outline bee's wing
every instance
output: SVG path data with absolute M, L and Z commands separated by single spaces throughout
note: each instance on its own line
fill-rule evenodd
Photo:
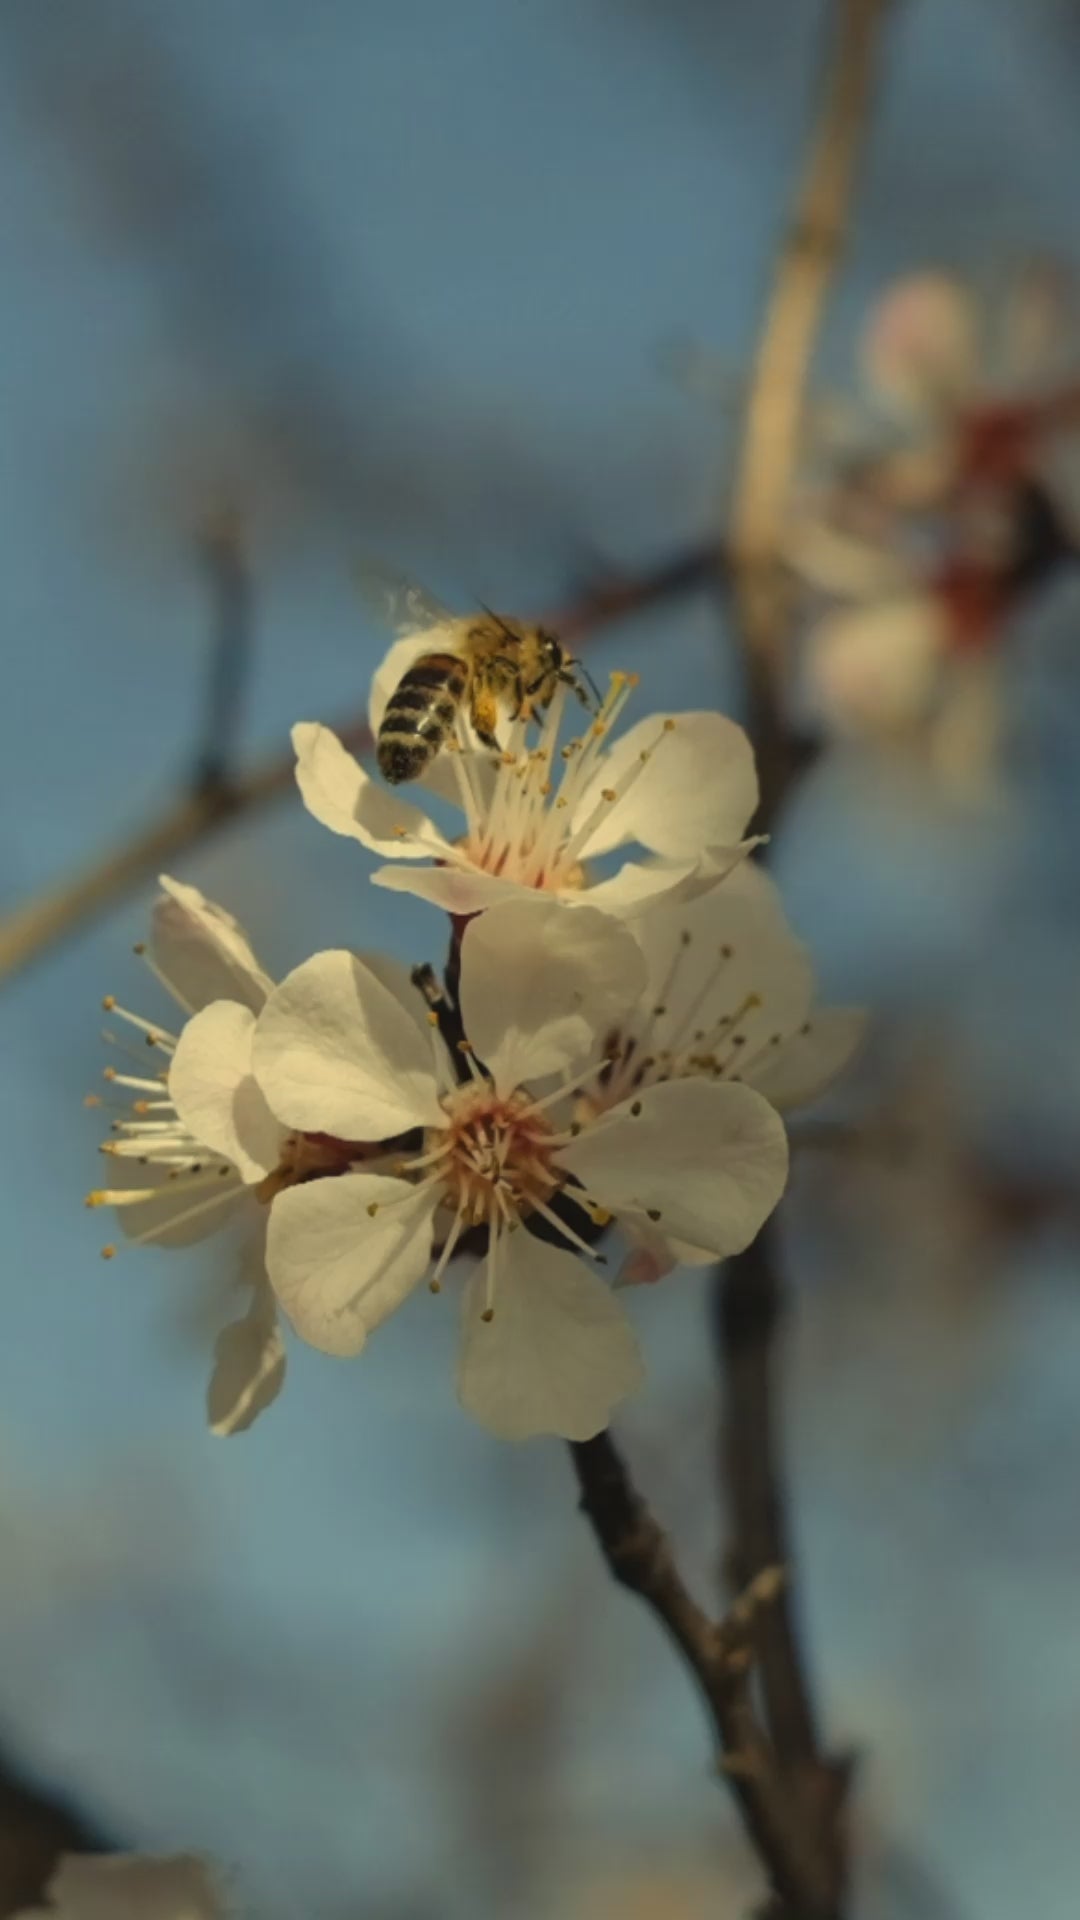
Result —
M 401 637 L 448 623 L 456 618 L 444 605 L 418 585 L 380 565 L 366 561 L 356 566 L 355 577 L 360 593 L 374 616 Z

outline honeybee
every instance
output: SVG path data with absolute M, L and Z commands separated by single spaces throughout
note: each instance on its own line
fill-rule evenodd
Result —
M 393 785 L 418 778 L 444 746 L 463 706 L 481 743 L 497 751 L 500 745 L 495 733 L 500 706 L 505 706 L 511 720 L 549 706 L 560 683 L 570 686 L 586 707 L 593 701 L 577 666 L 556 636 L 544 628 L 505 618 L 483 607 L 479 616 L 455 616 L 421 589 L 365 567 L 361 575 L 362 590 L 381 616 L 404 637 L 432 632 L 432 651 L 421 654 L 407 669 L 389 699 L 377 736 L 377 761 L 384 778 Z

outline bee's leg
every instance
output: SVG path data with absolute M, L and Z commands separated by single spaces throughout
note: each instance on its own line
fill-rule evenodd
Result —
M 513 702 L 509 716 L 512 721 L 517 720 L 521 713 L 525 694 L 517 661 L 510 656 L 492 656 L 491 665 L 504 670 L 506 680 L 512 689 L 511 698 Z
M 491 750 L 500 751 L 500 744 L 494 732 L 497 716 L 497 704 L 494 691 L 486 682 L 476 679 L 470 699 L 470 720 L 482 743 Z
M 579 702 L 590 712 L 598 712 L 602 703 L 598 690 L 589 676 L 587 687 L 575 671 L 568 669 L 561 669 L 558 675 L 559 680 L 571 687 Z

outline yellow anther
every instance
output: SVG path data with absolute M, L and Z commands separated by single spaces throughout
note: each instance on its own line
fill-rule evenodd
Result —
M 86 1195 L 85 1200 L 85 1205 L 89 1208 L 96 1208 L 107 1204 L 106 1196 L 102 1190 L 93 1190 Z
M 100 1253 L 103 1260 L 110 1260 L 114 1258 L 117 1250 L 115 1244 L 109 1243 L 101 1247 Z
M 113 1081 L 116 1077 L 116 1069 L 108 1065 L 103 1071 L 103 1077 L 108 1081 Z
M 367 1205 L 366 1211 L 371 1218 L 375 1217 L 379 1210 L 379 1203 L 373 1201 Z
M 141 957 L 146 953 L 146 942 L 138 942 L 133 945 L 132 951 L 136 956 Z
M 109 1012 L 115 1010 L 116 1004 L 115 995 L 109 994 L 104 996 L 101 1004 L 104 1011 Z
M 409 837 L 409 830 L 404 826 L 399 824 L 392 827 L 392 836 L 401 839 Z
M 429 1282 L 429 1292 L 437 1296 L 442 1290 L 440 1281 L 434 1279 Z
M 429 1010 L 427 1014 L 428 1024 L 436 1028 L 439 1024 L 438 1015 L 434 1010 Z
M 602 789 L 602 797 L 606 802 L 613 803 L 617 797 L 616 792 L 613 788 Z
M 629 688 L 636 688 L 640 683 L 640 675 L 636 672 L 632 672 L 624 675 L 625 683 Z
M 663 721 L 663 731 L 668 734 L 676 728 L 676 721 L 673 717 L 669 717 Z

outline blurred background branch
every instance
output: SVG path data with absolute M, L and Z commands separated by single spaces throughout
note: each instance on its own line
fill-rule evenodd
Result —
M 830 40 L 821 107 L 780 251 L 754 358 L 728 530 L 738 624 L 743 644 L 762 794 L 761 825 L 768 831 L 788 780 L 799 770 L 799 745 L 778 709 L 785 670 L 784 645 L 794 612 L 783 549 L 804 428 L 808 381 L 827 296 L 845 245 L 890 0 L 839 0 L 828 10 Z
M 834 0 L 822 99 L 777 265 L 754 361 L 729 531 L 736 622 L 742 645 L 761 791 L 758 826 L 769 832 L 804 759 L 786 708 L 790 682 L 784 652 L 794 609 L 783 553 L 804 429 L 808 381 L 828 295 L 847 236 L 890 0 Z M 745 1252 L 720 1266 L 714 1285 L 717 1348 L 722 1384 L 722 1417 L 718 1467 L 728 1538 L 726 1559 L 729 1591 L 738 1594 L 768 1566 L 783 1566 L 786 1578 L 775 1605 L 759 1616 L 755 1637 L 766 1726 L 780 1772 L 818 1849 L 818 1866 L 836 1911 L 842 1906 L 848 1875 L 842 1813 L 850 1766 L 826 1759 L 798 1616 L 797 1575 L 789 1527 L 780 1412 L 783 1396 L 777 1349 L 783 1303 L 774 1231 L 766 1230 Z

